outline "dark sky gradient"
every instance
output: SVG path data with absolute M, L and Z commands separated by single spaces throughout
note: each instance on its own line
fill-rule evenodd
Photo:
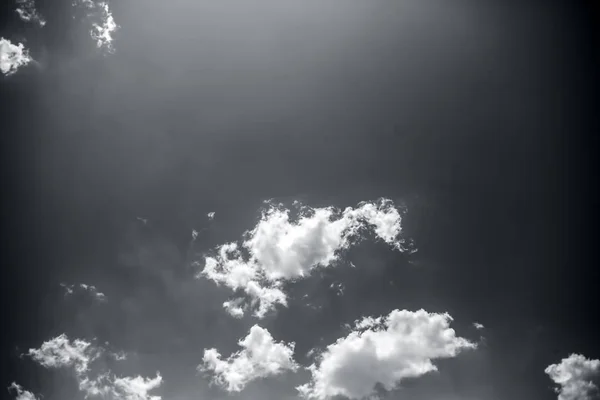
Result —
M 303 200 L 308 204 L 346 206 L 385 195 L 408 207 L 404 228 L 420 249 L 411 261 L 376 244 L 352 250 L 348 258 L 364 268 L 332 270 L 323 278 L 312 277 L 295 288 L 323 306 L 319 313 L 295 303 L 263 323 L 277 338 L 297 341 L 297 361 L 315 344 L 331 342 L 342 334 L 341 325 L 367 314 L 384 314 L 395 308 L 450 312 L 460 334 L 477 340 L 479 333 L 468 325 L 475 320 L 485 324 L 486 345 L 475 352 L 441 364 L 439 377 L 429 377 L 389 399 L 524 400 L 556 398 L 543 368 L 574 351 L 599 358 L 596 236 L 598 200 L 595 175 L 598 138 L 599 53 L 598 14 L 590 5 L 575 1 L 273 1 L 246 2 L 136 1 L 111 2 L 120 30 L 115 38 L 116 54 L 101 59 L 77 33 L 82 29 L 64 17 L 66 4 L 40 5 L 48 20 L 47 31 L 31 32 L 17 22 L 9 7 L 3 11 L 0 35 L 23 34 L 43 68 L 28 67 L 0 83 L 2 119 L 2 214 L 3 378 L 44 393 L 46 400 L 69 398 L 77 389 L 68 377 L 42 370 L 15 355 L 59 333 L 98 339 L 135 354 L 122 368 L 125 373 L 164 373 L 164 400 L 223 399 L 228 395 L 193 377 L 205 346 L 229 354 L 254 321 L 231 319 L 220 307 L 230 293 L 209 282 L 192 280 L 189 265 L 194 253 L 235 238 L 254 224 L 262 199 Z M 239 399 L 292 399 L 291 385 L 306 382 L 306 373 L 253 383 Z M 65 302 L 58 282 L 93 283 L 111 300 L 105 305 Z M 217 218 L 191 248 L 191 230 L 207 226 L 208 211 L 216 211 Z M 334 280 L 344 280 L 346 294 L 340 298 L 325 289 Z M 143 249 L 149 254 L 140 265 L 126 261 Z M 150 228 L 139 223 L 138 216 L 150 219 Z

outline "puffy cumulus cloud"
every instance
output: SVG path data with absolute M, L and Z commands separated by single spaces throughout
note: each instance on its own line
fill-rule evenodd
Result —
M 84 283 L 73 285 L 68 285 L 64 283 L 59 284 L 65 291 L 65 296 L 69 296 L 74 294 L 76 290 L 87 293 L 95 299 L 101 302 L 107 301 L 105 294 L 97 290 L 97 288 L 93 285 L 82 284 Z
M 33 61 L 29 54 L 28 50 L 24 48 L 23 43 L 13 44 L 10 40 L 0 37 L 0 71 L 7 76 L 14 74 L 17 70 Z
M 23 389 L 23 387 L 14 382 L 8 387 L 8 389 L 9 393 L 13 393 L 16 395 L 15 400 L 38 400 L 38 396 L 37 398 L 33 393 Z
M 416 378 L 438 369 L 432 362 L 436 359 L 456 357 L 462 350 L 476 348 L 476 344 L 456 336 L 455 331 L 449 325 L 452 318 L 447 314 L 431 313 L 421 310 L 415 312 L 404 310 L 395 310 L 385 317 L 374 318 L 370 317 L 355 322 L 349 334 L 330 345 L 320 354 L 316 363 L 309 367 L 312 377 L 310 382 L 297 388 L 303 397 L 322 400 L 340 396 L 352 399 L 361 399 L 374 397 L 377 383 L 387 390 L 395 389 L 405 378 Z
M 162 377 L 159 372 L 154 378 L 145 378 L 140 376 L 130 377 L 117 377 L 109 371 L 101 371 L 91 378 L 89 365 L 104 353 L 104 349 L 94 346 L 89 342 L 79 339 L 71 340 L 64 334 L 43 343 L 39 349 L 30 349 L 28 354 L 34 361 L 47 368 L 70 368 L 74 370 L 80 391 L 85 393 L 86 397 L 101 397 L 105 399 L 136 400 L 161 400 L 160 396 L 151 395 L 148 393 L 162 384 Z M 118 361 L 124 359 L 123 354 L 111 353 Z
M 255 227 L 245 233 L 243 241 L 223 244 L 216 248 L 213 255 L 205 257 L 205 266 L 199 275 L 246 295 L 247 305 L 236 302 L 235 315 L 246 309 L 251 309 L 256 317 L 262 318 L 277 305 L 287 306 L 287 297 L 283 290 L 283 283 L 306 277 L 316 268 L 329 266 L 339 259 L 340 253 L 362 239 L 364 234 L 370 231 L 378 238 L 398 250 L 405 251 L 401 237 L 401 214 L 390 200 L 382 199 L 377 202 L 363 202 L 355 208 L 349 207 L 342 211 L 332 207 L 316 208 L 298 206 L 294 218 L 290 209 L 271 204 L 263 211 L 260 219 Z M 231 311 L 231 303 L 227 302 L 223 306 Z
M 41 27 L 45 26 L 46 22 L 44 18 L 40 15 L 36 9 L 34 0 L 16 0 L 17 6 L 15 10 L 19 16 L 22 21 L 29 22 L 33 22 L 37 24 Z
M 600 393 L 597 385 L 600 380 L 600 360 L 596 359 L 588 359 L 582 355 L 578 354 L 572 354 L 568 357 L 562 359 L 560 363 L 550 365 L 544 371 L 557 386 L 556 390 L 559 400 L 589 400 L 600 397 Z
M 254 324 L 247 336 L 237 343 L 243 348 L 225 360 L 221 359 L 220 353 L 215 349 L 208 349 L 204 350 L 203 364 L 199 365 L 198 370 L 213 375 L 212 381 L 229 392 L 239 392 L 251 381 L 281 374 L 286 371 L 296 371 L 298 367 L 293 358 L 295 343 L 275 342 L 269 331 Z

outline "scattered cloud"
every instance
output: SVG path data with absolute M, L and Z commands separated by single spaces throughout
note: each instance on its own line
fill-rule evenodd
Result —
M 335 282 L 330 285 L 330 289 L 333 289 L 336 293 L 338 296 L 342 296 L 344 293 L 344 285 L 340 282 L 335 283 Z
M 454 329 L 448 327 L 452 318 L 447 314 L 428 313 L 424 310 L 413 312 L 405 310 L 395 310 L 385 317 L 372 318 L 368 317 L 356 322 L 348 335 L 328 346 L 321 354 L 317 363 L 309 366 L 313 378 L 309 383 L 298 387 L 300 394 L 306 398 L 322 400 L 340 396 L 352 399 L 361 399 L 374 396 L 377 383 L 387 390 L 395 389 L 405 378 L 416 378 L 438 369 L 432 362 L 436 359 L 456 357 L 462 350 L 476 348 L 476 344 L 456 336 Z
M 115 21 L 108 2 L 104 1 L 97 2 L 90 0 L 76 0 L 72 2 L 72 6 L 77 9 L 82 10 L 87 19 L 91 21 L 91 25 L 90 34 L 99 49 L 104 50 L 109 53 L 113 53 L 115 49 L 113 43 L 113 35 L 119 27 Z
M 199 371 L 213 374 L 213 382 L 229 392 L 240 392 L 251 381 L 281 374 L 286 371 L 296 371 L 298 367 L 293 358 L 295 343 L 275 342 L 269 331 L 255 324 L 246 336 L 237 343 L 243 348 L 225 360 L 221 359 L 220 353 L 215 349 L 208 349 L 204 351 L 203 363 L 198 367 Z
M 558 400 L 590 400 L 600 395 L 598 388 L 598 383 L 600 380 L 600 360 L 596 359 L 588 359 L 582 355 L 578 354 L 572 354 L 568 357 L 562 359 L 560 363 L 551 365 L 546 368 L 545 372 L 559 388 L 555 389 L 558 394 Z
M 45 26 L 46 22 L 44 18 L 40 15 L 36 9 L 34 0 L 16 0 L 17 6 L 15 10 L 19 16 L 22 21 L 29 22 L 33 22 L 37 24 L 41 27 Z
M 212 280 L 218 284 L 222 284 L 235 291 L 244 293 L 255 316 L 261 318 L 278 305 L 287 306 L 287 297 L 283 290 L 283 283 L 308 277 L 315 268 L 330 266 L 339 259 L 340 253 L 362 239 L 365 233 L 370 232 L 397 250 L 405 251 L 401 237 L 401 214 L 390 200 L 383 199 L 377 202 L 363 202 L 355 208 L 349 207 L 342 211 L 332 207 L 316 208 L 297 206 L 295 218 L 291 216 L 291 211 L 280 205 L 268 204 L 256 226 L 245 233 L 243 242 L 226 243 L 217 247 L 213 255 L 205 257 L 205 266 L 198 276 Z
M 211 221 L 213 220 L 215 216 L 215 212 L 209 212 L 207 215 L 207 216 L 210 222 Z
M 13 382 L 8 388 L 9 393 L 13 393 L 13 391 L 16 395 L 15 400 L 38 400 L 38 399 L 33 393 L 23 389 L 23 387 Z
M 0 71 L 7 76 L 14 74 L 19 68 L 28 64 L 34 60 L 29 56 L 29 52 L 22 43 L 14 44 L 9 40 L 2 37 L 0 37 Z
M 30 349 L 28 354 L 34 361 L 47 368 L 73 368 L 78 376 L 87 373 L 89 364 L 99 356 L 99 352 L 88 342 L 78 339 L 71 341 L 64 333 L 43 343 L 39 349 Z
M 130 377 L 117 377 L 109 371 L 102 371 L 93 378 L 90 377 L 90 364 L 101 356 L 105 351 L 101 348 L 97 347 L 82 339 L 71 340 L 63 334 L 43 343 L 39 349 L 30 349 L 28 355 L 36 362 L 44 367 L 53 369 L 64 368 L 72 368 L 75 374 L 80 389 L 87 396 L 99 396 L 118 399 L 131 400 L 161 400 L 161 396 L 153 396 L 148 393 L 162 384 L 162 378 L 158 371 L 155 378 L 145 378 L 140 376 Z M 118 360 L 124 359 L 124 355 L 120 353 L 111 353 Z
M 81 283 L 81 284 L 68 285 L 64 283 L 61 283 L 60 286 L 64 288 L 66 297 L 72 295 L 77 291 L 85 292 L 92 296 L 95 299 L 101 302 L 106 301 L 106 297 L 104 293 L 98 291 L 94 285 L 89 285 Z
M 473 325 L 474 328 L 478 330 L 480 330 L 484 329 L 484 325 L 480 323 L 476 322 L 474 322 Z

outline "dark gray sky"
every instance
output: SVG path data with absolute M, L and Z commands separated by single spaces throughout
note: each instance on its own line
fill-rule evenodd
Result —
M 293 293 L 306 293 L 323 308 L 316 312 L 296 302 L 261 322 L 279 340 L 296 341 L 296 361 L 306 365 L 305 353 L 313 347 L 333 342 L 344 333 L 341 326 L 362 316 L 386 314 L 396 308 L 451 313 L 458 334 L 478 341 L 472 321 L 484 323 L 485 344 L 474 352 L 439 363 L 440 373 L 423 377 L 387 399 L 523 400 L 556 398 L 544 368 L 573 352 L 600 358 L 595 323 L 598 317 L 595 248 L 597 201 L 593 172 L 597 147 L 598 49 L 597 15 L 581 2 L 428 0 L 386 1 L 195 1 L 113 0 L 109 3 L 120 29 L 114 35 L 115 54 L 100 56 L 79 20 L 70 19 L 70 2 L 35 2 L 48 23 L 42 30 L 19 20 L 14 4 L 3 4 L 0 36 L 25 43 L 39 65 L 25 67 L 0 82 L 2 121 L 2 193 L 3 377 L 7 385 L 14 380 L 48 400 L 80 397 L 72 376 L 42 369 L 17 354 L 61 333 L 97 340 L 132 354 L 119 373 L 151 375 L 159 369 L 165 381 L 159 392 L 165 400 L 225 399 L 228 395 L 195 374 L 204 348 L 215 347 L 227 356 L 256 320 L 231 318 L 220 306 L 231 293 L 205 280 L 194 280 L 190 263 L 199 253 L 236 238 L 255 225 L 262 200 L 271 198 L 290 204 L 296 198 L 312 206 L 354 206 L 360 201 L 388 197 L 408 207 L 403 229 L 420 250 L 411 257 L 393 252 L 381 244 L 364 243 L 345 256 L 360 268 L 332 270 L 300 282 Z M 302 372 L 251 383 L 238 399 L 295 399 L 294 387 L 309 378 Z M 61 282 L 94 284 L 109 300 L 101 305 L 84 297 L 65 300 Z M 332 281 L 344 281 L 345 296 L 335 296 L 328 288 Z M 191 230 L 205 228 L 195 242 L 191 245 Z M 209 224 L 205 215 L 212 210 L 218 216 Z

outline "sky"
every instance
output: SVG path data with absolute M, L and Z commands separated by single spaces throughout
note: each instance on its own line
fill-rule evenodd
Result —
M 281 0 L 233 1 L 80 0 L 68 1 L 19 0 L 2 2 L 0 13 L 0 72 L 2 189 L 2 397 L 7 399 L 256 400 L 592 400 L 600 395 L 596 253 L 597 197 L 593 182 L 599 123 L 595 112 L 600 93 L 597 12 L 585 1 L 401 0 Z

